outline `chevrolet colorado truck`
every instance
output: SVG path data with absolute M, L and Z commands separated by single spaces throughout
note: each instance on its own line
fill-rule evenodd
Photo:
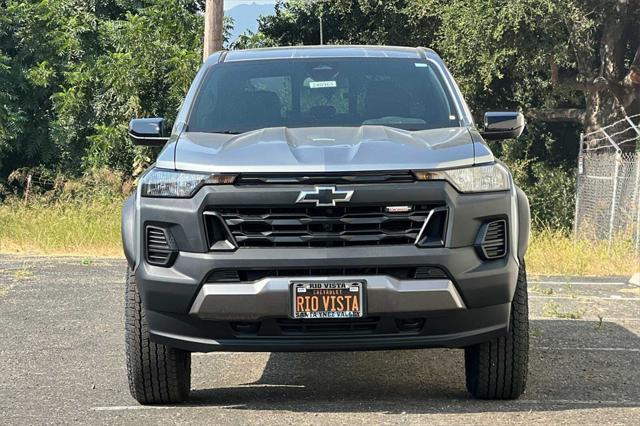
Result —
M 163 147 L 154 165 L 142 175 L 136 193 L 126 201 L 122 214 L 123 245 L 128 264 L 125 325 L 127 365 L 131 395 L 142 404 L 180 402 L 190 396 L 191 352 L 224 351 L 345 351 L 445 347 L 465 349 L 466 389 L 477 399 L 516 399 L 525 389 L 528 364 L 528 306 L 524 257 L 529 238 L 530 216 L 528 200 L 504 165 L 494 157 L 485 141 L 519 137 L 525 125 L 521 112 L 486 112 L 483 125 L 477 127 L 457 85 L 440 57 L 431 49 L 370 46 L 323 46 L 224 51 L 213 54 L 199 70 L 170 129 L 161 118 L 133 119 L 128 132 L 135 144 Z

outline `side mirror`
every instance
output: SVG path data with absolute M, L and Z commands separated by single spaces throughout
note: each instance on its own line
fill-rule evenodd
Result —
M 134 119 L 130 121 L 129 128 L 129 135 L 135 145 L 140 145 L 160 147 L 164 145 L 169 139 L 165 132 L 165 124 L 163 118 L 144 118 L 142 119 Z
M 496 140 L 518 138 L 523 132 L 525 125 L 525 120 L 523 114 L 518 112 L 486 112 L 484 118 L 484 128 L 481 134 L 486 140 Z

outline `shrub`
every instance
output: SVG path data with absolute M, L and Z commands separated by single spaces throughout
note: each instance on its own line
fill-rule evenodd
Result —
M 32 205 L 38 204 L 67 203 L 73 205 L 78 205 L 84 203 L 91 203 L 97 200 L 112 199 L 122 199 L 132 193 L 135 186 L 133 180 L 125 178 L 123 173 L 105 168 L 98 168 L 90 169 L 81 176 L 76 178 L 57 173 L 41 167 L 35 168 L 24 168 L 16 170 L 10 174 L 7 184 L 4 188 L 4 196 L 7 203 L 24 198 L 28 177 L 31 176 L 31 184 L 28 203 Z

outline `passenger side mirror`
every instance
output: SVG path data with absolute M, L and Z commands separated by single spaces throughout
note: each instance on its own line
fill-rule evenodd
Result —
M 134 119 L 130 121 L 129 128 L 129 135 L 135 146 L 136 145 L 140 145 L 160 147 L 164 145 L 169 139 L 165 131 L 165 123 L 163 118 L 144 118 L 140 119 Z
M 517 138 L 522 134 L 525 126 L 525 120 L 523 114 L 518 112 L 486 112 L 484 118 L 484 128 L 481 134 L 486 140 L 497 140 Z

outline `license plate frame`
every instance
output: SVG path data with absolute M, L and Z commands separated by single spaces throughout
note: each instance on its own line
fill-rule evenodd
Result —
M 295 319 L 313 320 L 318 319 L 340 319 L 361 318 L 365 316 L 365 306 L 366 280 L 358 279 L 346 280 L 290 280 L 290 318 Z M 299 296 L 303 298 L 302 304 L 300 304 Z M 309 299 L 303 299 L 308 295 Z

